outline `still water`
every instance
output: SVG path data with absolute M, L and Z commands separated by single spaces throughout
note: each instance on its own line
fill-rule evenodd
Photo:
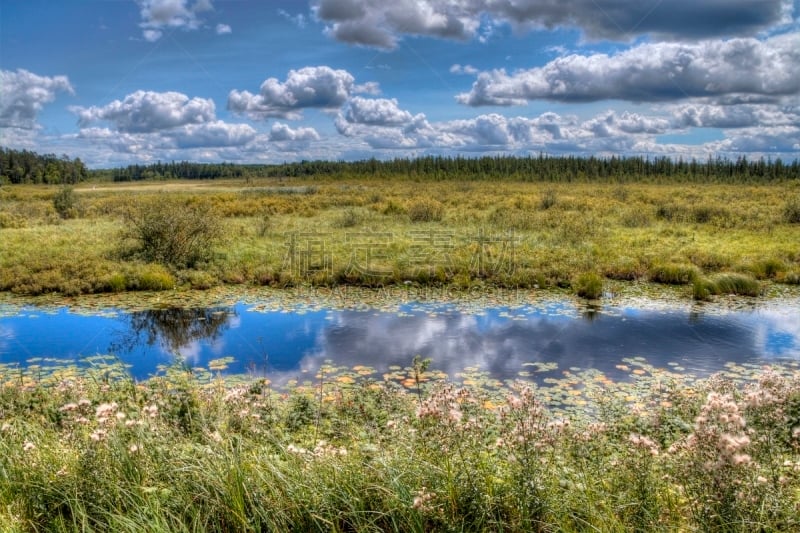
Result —
M 113 354 L 130 366 L 130 372 L 140 380 L 158 372 L 159 365 L 169 365 L 177 358 L 191 366 L 207 366 L 209 361 L 230 356 L 235 360 L 224 372 L 267 375 L 275 384 L 314 373 L 326 360 L 342 366 L 367 365 L 381 372 L 394 365 L 407 366 L 416 354 L 432 358 L 434 367 L 455 378 L 465 368 L 474 367 L 499 380 L 518 378 L 531 363 L 555 363 L 560 368 L 596 369 L 612 375 L 623 358 L 642 357 L 653 367 L 675 369 L 702 376 L 724 369 L 726 363 L 765 364 L 800 360 L 800 301 L 765 302 L 744 311 L 689 305 L 631 306 L 588 309 L 566 300 L 514 307 L 403 303 L 392 308 L 340 309 L 318 307 L 281 309 L 250 303 L 202 309 L 172 308 L 130 312 L 108 309 L 96 313 L 74 312 L 68 308 L 0 307 L 0 364 L 6 367 L 40 362 L 39 358 L 56 358 L 80 363 L 84 358 L 97 354 Z

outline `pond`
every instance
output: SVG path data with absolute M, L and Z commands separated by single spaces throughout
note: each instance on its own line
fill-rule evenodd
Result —
M 224 368 L 224 373 L 265 376 L 278 385 L 294 379 L 311 379 L 325 362 L 347 367 L 367 366 L 380 373 L 408 366 L 415 355 L 431 358 L 433 367 L 456 379 L 464 370 L 479 371 L 497 380 L 541 377 L 568 369 L 597 370 L 611 376 L 629 372 L 625 362 L 635 358 L 652 366 L 701 377 L 734 365 L 797 364 L 800 359 L 800 304 L 799 300 L 761 301 L 743 309 L 681 303 L 654 305 L 648 302 L 594 308 L 569 299 L 554 299 L 519 305 L 399 302 L 391 306 L 328 307 L 324 304 L 284 306 L 255 302 L 200 308 L 170 307 L 131 311 L 109 308 L 86 312 L 64 307 L 0 306 L 0 369 L 68 362 L 90 365 L 95 354 L 111 354 L 128 365 L 135 378 L 144 380 L 177 360 L 194 367 Z

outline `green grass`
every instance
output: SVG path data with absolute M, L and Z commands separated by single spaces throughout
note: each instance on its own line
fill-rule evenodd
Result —
M 588 299 L 597 299 L 601 297 L 603 292 L 603 279 L 598 275 L 594 273 L 585 273 L 578 277 L 574 285 L 574 290 L 578 296 Z
M 477 373 L 466 374 L 460 383 L 449 381 L 422 361 L 381 376 L 365 366 L 349 369 L 324 366 L 307 382 L 279 388 L 261 378 L 221 380 L 212 370 L 171 367 L 145 382 L 133 382 L 120 368 L 95 358 L 89 371 L 0 368 L 0 526 L 5 531 L 625 531 L 785 531 L 800 528 L 800 466 L 797 409 L 800 404 L 800 375 L 795 366 L 741 374 L 737 380 L 714 377 L 704 380 L 657 370 L 635 359 L 625 362 L 633 382 L 613 382 L 601 374 L 571 374 L 541 389 L 524 382 L 498 384 Z
M 796 196 L 797 183 L 755 185 L 549 184 L 507 181 L 442 181 L 286 179 L 253 179 L 249 181 L 179 182 L 79 185 L 73 191 L 77 218 L 61 219 L 52 202 L 57 186 L 5 186 L 0 193 L 0 289 L 25 294 L 115 292 L 122 286 L 115 274 L 125 275 L 125 290 L 138 289 L 152 262 L 164 264 L 175 283 L 153 283 L 153 287 L 200 289 L 221 284 L 299 284 L 402 285 L 407 281 L 464 288 L 481 286 L 566 287 L 585 273 L 599 273 L 610 279 L 691 285 L 696 278 L 726 272 L 748 272 L 769 283 L 791 283 L 800 267 L 800 227 L 779 207 Z M 186 254 L 182 251 L 195 234 L 159 231 L 171 214 L 188 211 L 199 225 L 214 215 L 214 235 Z M 157 235 L 165 245 L 146 248 L 131 227 L 136 222 L 149 231 L 138 235 Z M 149 217 L 145 210 L 132 219 L 130 205 L 159 205 L 162 215 Z
M 693 282 L 693 295 L 696 300 L 707 300 L 713 295 L 728 295 L 747 296 L 754 297 L 762 294 L 763 288 L 759 282 L 748 275 L 735 273 L 722 273 L 709 278 L 696 278 Z

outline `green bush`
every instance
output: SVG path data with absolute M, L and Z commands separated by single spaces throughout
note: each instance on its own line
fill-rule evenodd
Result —
M 73 188 L 69 186 L 63 186 L 53 198 L 53 206 L 60 217 L 64 219 L 77 217 L 77 198 Z
M 222 221 L 213 208 L 205 204 L 196 202 L 178 202 L 167 199 L 159 199 L 141 205 L 126 214 L 126 235 L 137 243 L 136 254 L 145 261 L 158 263 L 178 268 L 185 267 L 192 267 L 200 261 L 209 257 L 212 247 L 222 235 Z
M 441 221 L 444 213 L 444 206 L 438 201 L 430 199 L 421 199 L 411 204 L 408 209 L 408 213 L 409 217 L 412 222 L 424 222 Z
M 789 200 L 786 204 L 784 210 L 784 219 L 787 223 L 796 224 L 800 224 L 800 197 L 796 197 Z

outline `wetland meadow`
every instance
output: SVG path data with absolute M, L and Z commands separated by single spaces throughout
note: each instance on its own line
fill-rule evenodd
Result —
M 424 176 L 250 176 L 215 180 L 115 181 L 97 178 L 70 185 L 0 185 L 0 531 L 793 531 L 800 527 L 800 181 L 795 179 L 730 181 L 666 179 L 434 179 Z

